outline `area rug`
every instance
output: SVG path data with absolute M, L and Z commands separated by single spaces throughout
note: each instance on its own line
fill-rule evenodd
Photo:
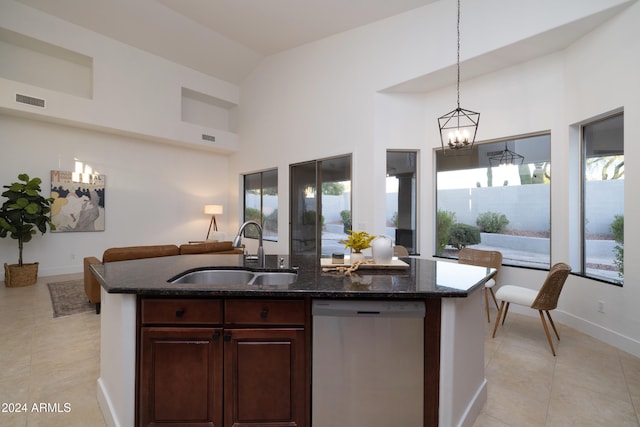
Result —
M 56 282 L 47 284 L 50 293 L 53 310 L 53 316 L 54 318 L 96 310 L 94 306 L 89 302 L 85 293 L 84 288 L 83 280 L 72 280 L 70 281 Z

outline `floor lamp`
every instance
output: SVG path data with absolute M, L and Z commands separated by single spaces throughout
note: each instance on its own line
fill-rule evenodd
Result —
M 205 240 L 209 240 L 209 236 L 213 225 L 214 231 L 218 231 L 215 215 L 221 215 L 223 212 L 223 205 L 205 205 L 204 210 L 204 214 L 211 215 L 211 219 L 207 235 Z

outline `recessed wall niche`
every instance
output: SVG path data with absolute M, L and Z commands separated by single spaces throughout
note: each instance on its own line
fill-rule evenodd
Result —
M 92 99 L 93 89 L 93 58 L 0 27 L 0 77 L 67 94 L 85 98 Z
M 237 105 L 233 103 L 188 88 L 182 87 L 181 100 L 181 119 L 182 121 L 224 131 L 235 132 L 234 112 Z

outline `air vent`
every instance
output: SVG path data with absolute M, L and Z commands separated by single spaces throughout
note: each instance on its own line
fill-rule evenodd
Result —
M 43 108 L 45 107 L 45 100 L 25 95 L 20 94 L 16 94 L 16 102 Z
M 205 140 L 213 142 L 215 142 L 215 136 L 204 134 L 202 134 L 202 139 Z

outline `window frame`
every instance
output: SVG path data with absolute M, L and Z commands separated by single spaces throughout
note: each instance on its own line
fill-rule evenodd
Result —
M 413 174 L 412 203 L 411 210 L 411 218 L 413 234 L 413 247 L 407 247 L 410 255 L 418 256 L 420 255 L 419 244 L 419 213 L 420 209 L 419 174 L 420 150 L 416 149 L 386 149 L 386 176 L 390 177 L 389 170 L 390 165 L 389 160 L 389 154 L 396 153 L 410 154 L 414 156 Z M 395 226 L 396 235 L 390 236 L 395 244 L 393 245 L 399 244 L 396 239 L 399 228 Z M 387 202 L 387 193 L 385 190 L 385 207 Z M 400 200 L 398 200 L 398 205 L 400 204 Z
M 259 176 L 260 184 L 259 188 L 260 196 L 260 205 L 259 212 L 261 220 L 260 224 L 263 228 L 263 240 L 274 242 L 278 242 L 279 231 L 278 233 L 279 226 L 276 215 L 276 230 L 275 237 L 264 233 L 265 222 L 268 216 L 265 213 L 264 199 L 265 193 L 265 184 L 264 174 L 269 173 L 275 173 L 275 187 L 270 186 L 266 188 L 276 188 L 276 198 L 278 194 L 278 168 L 277 167 L 255 172 L 242 174 L 243 199 L 242 220 L 243 223 L 252 218 L 247 218 L 247 178 L 253 176 Z M 258 237 L 257 233 L 251 228 L 245 229 L 244 238 L 257 239 Z M 278 204 L 276 203 L 276 213 Z
M 501 144 L 508 144 L 508 149 L 525 154 L 525 164 L 544 163 L 548 163 L 542 172 L 551 171 L 552 167 L 551 156 L 551 142 L 552 136 L 550 131 L 540 131 L 531 133 L 511 136 L 478 142 L 475 143 L 471 151 L 467 151 L 461 154 L 450 154 L 444 155 L 442 148 L 438 148 L 434 149 L 434 181 L 435 199 L 434 224 L 433 245 L 434 257 L 453 259 L 457 259 L 457 256 L 449 256 L 437 253 L 438 241 L 438 212 L 440 208 L 438 193 L 439 189 L 438 182 L 438 176 L 439 172 L 447 171 L 464 170 L 468 168 L 455 169 L 447 165 L 441 169 L 439 168 L 438 157 L 445 158 L 452 162 L 451 157 L 461 158 L 476 155 L 477 166 L 469 169 L 485 167 L 483 161 L 479 157 L 479 151 L 485 151 L 487 156 L 496 154 L 504 149 L 504 146 L 498 151 L 488 150 L 490 144 L 497 147 Z M 542 151 L 541 158 L 545 159 L 542 163 L 540 160 L 527 162 L 526 150 L 522 151 L 520 147 L 517 148 L 508 142 L 544 137 L 548 138 L 548 147 Z M 549 223 L 548 230 L 548 263 L 543 263 L 539 266 L 534 263 L 527 264 L 511 263 L 507 259 L 503 259 L 503 265 L 513 267 L 540 270 L 548 270 L 551 265 L 552 256 L 551 252 L 552 246 L 551 224 L 552 220 L 552 196 L 551 181 L 546 185 L 549 185 L 548 214 Z M 490 164 L 488 158 L 486 163 Z M 532 178 L 536 175 L 532 173 Z M 491 187 L 497 187 L 495 184 Z
M 306 249 L 297 247 L 298 242 L 306 240 L 298 238 L 299 233 L 295 233 L 295 229 L 304 225 L 314 225 L 313 239 L 308 239 L 307 242 L 313 240 L 315 248 L 315 256 L 322 257 L 325 247 L 322 243 L 324 234 L 323 228 L 324 204 L 323 199 L 328 196 L 324 193 L 324 184 L 332 181 L 325 181 L 325 176 L 327 171 L 324 170 L 325 164 L 335 161 L 344 161 L 348 163 L 349 173 L 348 172 L 349 180 L 349 224 L 353 219 L 353 153 L 346 153 L 348 154 L 339 155 L 296 163 L 289 165 L 289 198 L 289 250 L 290 254 L 295 254 L 304 253 Z M 298 209 L 297 194 L 299 187 L 296 178 L 298 168 L 313 166 L 313 182 L 312 187 L 315 193 L 312 198 L 316 199 L 315 214 L 312 221 L 307 222 L 310 218 L 299 220 L 300 216 L 300 212 Z M 346 250 L 341 243 L 340 248 L 334 252 L 341 253 Z M 347 239 L 346 231 L 342 237 Z M 325 256 L 330 253 L 325 253 Z
M 587 143 L 585 131 L 586 127 L 596 124 L 621 116 L 622 118 L 622 133 L 623 137 L 622 146 L 622 154 L 624 157 L 624 109 L 618 109 L 584 121 L 579 124 L 579 147 L 580 165 L 579 169 L 580 197 L 580 204 L 579 208 L 580 216 L 580 228 L 579 245 L 580 249 L 579 268 L 580 271 L 572 273 L 598 282 L 621 287 L 624 285 L 624 277 L 619 280 L 610 279 L 601 275 L 596 275 L 588 272 L 587 268 L 588 264 L 587 251 L 587 225 L 586 191 L 587 153 Z M 624 192 L 623 194 L 623 217 L 624 215 Z

